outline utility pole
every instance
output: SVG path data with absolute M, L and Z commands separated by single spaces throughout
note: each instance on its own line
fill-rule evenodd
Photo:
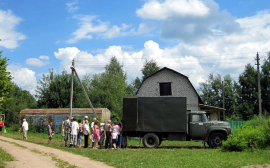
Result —
M 71 85 L 70 100 L 70 117 L 72 117 L 72 110 L 73 96 L 73 85 L 74 71 L 74 65 L 75 67 L 74 63 L 75 65 L 74 60 L 73 58 L 72 62 L 72 66 L 70 67 L 72 71 L 71 76 Z
M 89 98 L 83 85 L 74 67 L 74 71 L 77 78 L 80 84 L 82 89 L 89 104 L 96 117 L 97 117 L 97 115 L 91 102 Z
M 225 121 L 225 105 L 224 92 L 224 83 L 222 80 L 222 91 L 223 105 L 223 121 Z
M 257 65 L 256 63 L 257 67 L 257 74 L 258 88 L 258 98 L 259 102 L 258 100 L 259 106 L 259 117 L 262 117 L 262 113 L 261 100 L 261 91 L 260 76 L 260 69 L 259 64 L 260 66 L 259 61 L 260 60 L 259 56 L 258 51 L 256 57 Z
M 72 65 L 71 67 L 70 67 L 72 71 L 71 78 L 71 86 L 70 101 L 70 115 L 72 118 L 72 110 L 73 94 L 73 82 L 74 74 L 75 74 L 79 82 L 79 85 L 80 83 L 82 89 L 89 104 L 96 117 L 97 117 L 97 113 L 96 113 L 92 104 L 89 98 L 83 85 L 76 71 L 74 64 L 74 60 L 73 58 Z

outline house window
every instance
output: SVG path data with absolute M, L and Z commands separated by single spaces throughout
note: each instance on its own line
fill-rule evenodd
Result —
M 171 83 L 159 83 L 160 91 L 160 96 L 163 96 L 172 95 L 171 87 Z

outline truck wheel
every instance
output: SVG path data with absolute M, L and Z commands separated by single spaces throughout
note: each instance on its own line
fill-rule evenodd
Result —
M 207 143 L 208 144 L 210 148 L 217 148 L 222 146 L 222 141 L 226 140 L 225 139 L 224 135 L 223 135 L 220 133 L 213 133 L 210 137 Z
M 143 138 L 143 144 L 145 148 L 154 148 L 158 147 L 160 143 L 159 140 L 158 136 L 156 134 L 152 133 L 150 133 L 146 134 Z

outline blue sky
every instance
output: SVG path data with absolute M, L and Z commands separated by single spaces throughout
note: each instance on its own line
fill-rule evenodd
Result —
M 30 0 L 26 1 L 0 0 L 0 48 L 3 52 L 1 56 L 8 57 L 8 69 L 12 74 L 14 82 L 22 88 L 34 94 L 38 80 L 52 68 L 58 73 L 64 70 L 70 71 L 71 60 L 75 58 L 75 66 L 81 78 L 87 74 L 91 76 L 96 73 L 103 72 L 111 57 L 115 56 L 123 65 L 128 77 L 128 83 L 141 76 L 141 69 L 146 60 L 154 59 L 160 67 L 168 67 L 188 76 L 193 85 L 197 88 L 200 82 L 205 81 L 210 73 L 225 75 L 230 74 L 236 81 L 244 69 L 246 64 L 250 63 L 255 66 L 254 59 L 258 51 L 262 60 L 266 58 L 266 52 L 270 51 L 270 0 L 262 0 L 258 1 L 252 0 L 134 0 L 130 1 L 124 0 L 104 0 L 100 1 L 92 0 L 48 0 L 44 1 Z

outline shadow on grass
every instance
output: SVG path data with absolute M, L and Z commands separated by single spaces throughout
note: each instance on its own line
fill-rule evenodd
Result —
M 155 149 L 211 149 L 206 146 L 205 147 L 203 146 L 160 146 Z M 129 146 L 126 148 L 131 149 L 142 149 L 145 147 L 141 146 Z

